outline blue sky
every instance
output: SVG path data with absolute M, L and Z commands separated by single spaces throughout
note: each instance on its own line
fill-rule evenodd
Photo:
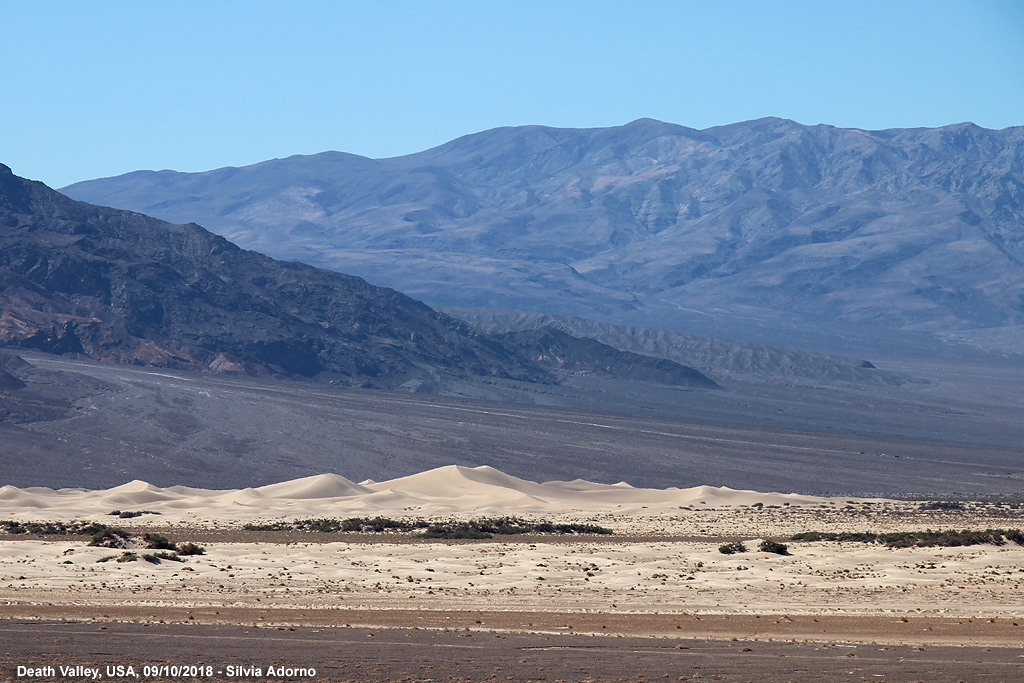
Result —
M 504 125 L 539 124 L 569 127 L 612 126 L 646 116 L 698 128 L 772 115 L 807 123 L 869 128 L 936 126 L 968 120 L 992 129 L 1024 124 L 1024 2 L 1011 1 L 705 2 L 502 2 L 498 0 L 414 2 L 35 2 L 8 0 L 0 6 L 0 79 L 7 97 L 0 111 L 0 159 L 17 173 L 54 186 L 146 168 L 197 171 L 331 149 L 378 157 L 412 153 L 472 132 Z

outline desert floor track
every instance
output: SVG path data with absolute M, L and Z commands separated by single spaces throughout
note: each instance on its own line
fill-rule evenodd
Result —
M 836 642 L 748 641 L 688 634 L 676 638 L 621 637 L 503 632 L 476 625 L 475 630 L 449 629 L 350 627 L 262 627 L 198 624 L 193 625 L 0 620 L 0 639 L 3 643 L 0 677 L 10 682 L 19 664 L 108 664 L 209 663 L 218 671 L 229 665 L 313 667 L 317 680 L 383 682 L 388 681 L 587 681 L 702 680 L 775 682 L 950 681 L 992 682 L 1020 680 L 1024 668 L 1020 647 L 974 647 L 862 644 Z M 228 680 L 216 674 L 211 680 Z

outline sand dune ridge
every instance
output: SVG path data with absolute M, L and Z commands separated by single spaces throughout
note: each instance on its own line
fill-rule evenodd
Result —
M 0 515 L 7 518 L 38 517 L 41 511 L 52 517 L 69 519 L 106 514 L 113 510 L 144 509 L 160 513 L 162 523 L 181 519 L 238 519 L 298 516 L 341 516 L 371 514 L 450 514 L 477 513 L 556 514 L 573 511 L 586 512 L 614 511 L 619 513 L 690 506 L 738 506 L 755 504 L 818 504 L 826 499 L 792 494 L 764 493 L 707 486 L 659 489 L 635 488 L 626 483 L 604 484 L 578 480 L 539 483 L 515 477 L 489 466 L 470 467 L 450 465 L 387 481 L 358 484 L 340 475 L 327 473 L 253 488 L 212 490 L 180 486 L 161 488 L 138 479 L 106 490 L 63 489 L 0 487 Z

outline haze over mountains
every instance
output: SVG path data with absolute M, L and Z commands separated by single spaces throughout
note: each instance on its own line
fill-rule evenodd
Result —
M 1024 127 L 988 131 L 971 124 L 868 132 L 768 118 L 700 131 L 647 119 L 607 129 L 503 128 L 473 134 L 413 155 L 376 160 L 331 151 L 200 173 L 142 171 L 73 185 L 64 190 L 76 199 L 149 213 L 173 221 L 196 221 L 248 248 L 359 275 L 438 305 L 583 316 L 608 322 L 812 348 L 861 351 L 891 348 L 890 330 L 964 341 L 981 348 L 1020 353 L 1024 316 Z
M 555 369 L 697 387 L 716 386 L 699 372 L 666 359 L 651 358 L 551 330 L 541 345 L 532 331 L 489 337 L 392 289 L 372 286 L 361 279 L 296 263 L 281 262 L 240 248 L 194 224 L 174 225 L 129 211 L 101 208 L 69 199 L 42 184 L 19 178 L 0 164 L 0 345 L 140 365 L 209 371 L 318 377 L 369 387 L 440 390 L 454 381 L 485 378 L 555 385 Z M 22 390 L 21 379 L 5 370 L 0 375 L 0 390 Z
M 1020 354 L 1020 129 L 994 132 L 968 127 L 869 134 L 769 120 L 701 132 L 649 121 L 609 130 L 505 129 L 470 136 L 411 157 L 377 161 L 336 154 L 294 158 L 206 174 L 142 173 L 127 178 L 195 185 L 188 198 L 166 200 L 190 220 L 256 216 L 236 234 L 302 258 L 382 268 L 373 278 L 399 277 L 444 301 L 470 305 L 438 311 L 393 290 L 347 275 L 248 252 L 200 227 L 78 202 L 0 167 L 0 344 L 25 357 L 0 357 L 0 472 L 18 484 L 111 486 L 136 477 L 156 482 L 235 486 L 242 470 L 252 485 L 328 471 L 382 479 L 453 463 L 496 466 L 516 476 L 695 485 L 703 483 L 794 491 L 1019 492 L 1022 406 L 1019 356 L 1001 359 L 935 340 L 950 337 Z M 198 210 L 214 195 L 234 198 L 205 219 Z M 311 378 L 345 387 L 267 380 L 259 374 Z M 670 273 L 699 260 L 708 270 L 671 280 Z M 450 398 L 366 391 L 352 386 L 454 395 Z M 288 218 L 305 201 L 306 219 Z M 743 342 L 698 337 L 709 332 Z M 876 146 L 868 156 L 853 141 Z

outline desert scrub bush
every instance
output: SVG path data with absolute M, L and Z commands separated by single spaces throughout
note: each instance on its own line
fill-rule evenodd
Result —
M 151 514 L 158 515 L 162 513 L 147 510 L 137 511 L 128 511 L 114 510 L 107 514 L 112 516 L 116 516 L 122 519 L 129 519 L 139 517 L 146 514 Z
M 125 548 L 131 536 L 124 530 L 114 527 L 108 527 L 104 526 L 93 534 L 89 543 L 89 546 L 115 548 Z
M 759 551 L 781 555 L 790 555 L 787 545 L 782 543 L 770 540 L 763 540 L 759 546 Z
M 1004 535 L 1007 540 L 1014 543 L 1018 545 L 1024 546 L 1024 534 L 1018 529 L 1005 530 Z
M 737 542 L 732 542 L 721 545 L 718 549 L 720 553 L 728 555 L 747 552 L 747 548 L 742 542 L 736 541 Z
M 145 542 L 148 549 L 169 550 L 176 550 L 176 545 L 162 535 L 154 533 L 145 533 L 142 540 Z
M 126 551 L 120 556 L 116 558 L 116 562 L 121 563 L 129 562 L 134 561 L 138 559 L 138 555 L 135 553 Z
M 188 556 L 201 555 L 205 554 L 205 548 L 194 543 L 190 542 L 178 544 L 175 549 L 178 555 Z
M 175 552 L 160 551 L 153 554 L 155 558 L 178 562 L 182 562 L 186 561 Z
M 160 551 L 160 552 L 149 554 L 143 554 L 141 559 L 154 564 L 160 564 L 164 560 L 168 560 L 178 562 L 185 562 L 182 558 L 176 554 L 165 551 Z
M 918 509 L 922 511 L 958 511 L 966 509 L 964 503 L 957 501 L 927 501 L 920 504 Z

